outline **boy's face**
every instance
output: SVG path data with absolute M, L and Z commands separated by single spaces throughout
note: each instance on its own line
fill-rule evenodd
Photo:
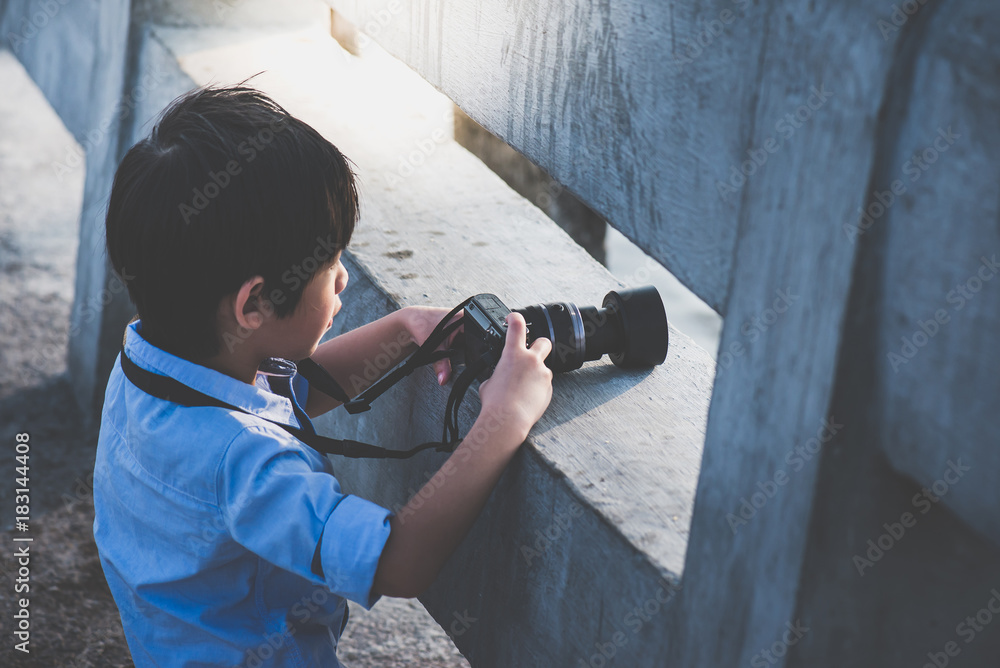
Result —
M 287 317 L 273 320 L 272 325 L 271 339 L 282 352 L 276 356 L 294 360 L 305 358 L 313 353 L 323 335 L 332 325 L 333 318 L 339 311 L 342 305 L 338 295 L 346 287 L 349 277 L 348 272 L 341 262 L 341 253 L 338 253 L 333 262 L 317 270 L 313 278 L 304 289 L 301 299 L 293 313 Z

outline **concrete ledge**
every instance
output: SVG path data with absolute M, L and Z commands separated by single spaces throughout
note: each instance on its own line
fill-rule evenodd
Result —
M 767 44 L 767 17 L 777 3 L 742 0 L 706 0 L 668 3 L 643 0 L 531 0 L 520 2 L 484 0 L 450 3 L 440 0 L 325 0 L 333 9 L 377 42 L 450 97 L 477 122 L 527 156 L 667 268 L 712 308 L 725 316 L 739 219 L 743 215 L 742 194 L 727 184 L 748 157 L 750 131 Z
M 714 369 L 712 358 L 674 329 L 667 363 L 650 372 L 624 373 L 605 360 L 556 379 L 553 404 L 506 475 L 471 535 L 423 602 L 475 665 L 570 665 L 595 653 L 594 641 L 607 642 L 644 605 L 666 608 L 682 573 Z M 375 52 L 357 60 L 341 50 L 322 28 L 279 35 L 242 30 L 153 28 L 142 49 L 148 63 L 170 55 L 179 71 L 198 83 L 236 81 L 265 70 L 254 82 L 330 138 L 357 164 L 363 191 L 363 217 L 347 262 L 352 276 L 337 329 L 353 327 L 408 304 L 453 304 L 472 293 L 492 290 L 512 306 L 559 299 L 591 305 L 620 284 L 550 221 L 449 138 L 448 103 L 402 65 Z M 321 430 L 398 447 L 438 436 L 447 392 L 437 387 L 428 373 L 416 375 L 382 398 L 370 414 L 354 418 L 338 412 L 320 422 Z M 396 508 L 440 465 L 442 455 L 425 454 L 410 462 L 335 462 L 345 487 Z M 628 665 L 652 665 L 670 640 L 663 615 L 639 624 L 616 651 Z M 467 429 L 479 404 L 472 394 L 462 416 Z M 457 614 L 477 619 L 465 629 L 453 626 Z M 635 284 L 642 283 L 642 267 L 637 267 Z

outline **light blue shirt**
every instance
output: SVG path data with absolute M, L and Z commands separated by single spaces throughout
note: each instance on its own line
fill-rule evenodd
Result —
M 273 393 L 263 373 L 259 373 L 255 387 L 162 351 L 141 338 L 139 321 L 127 329 L 126 352 L 135 364 L 247 411 L 252 415 L 216 407 L 185 407 L 150 396 L 130 383 L 117 362 L 107 386 L 94 474 L 95 536 L 104 572 L 120 613 L 124 630 L 136 666 L 339 666 L 335 648 L 347 619 L 346 598 L 370 608 L 375 602 L 371 589 L 378 561 L 389 534 L 390 511 L 358 497 L 342 493 L 329 459 L 263 418 L 303 428 L 292 402 L 304 407 L 308 384 L 296 372 L 284 372 L 289 397 Z M 322 578 L 313 572 L 312 563 L 321 536 Z

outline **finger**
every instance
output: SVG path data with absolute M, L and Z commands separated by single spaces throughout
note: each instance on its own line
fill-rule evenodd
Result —
M 447 337 L 446 341 L 447 345 L 454 341 L 457 336 L 464 332 L 464 324 L 459 324 L 457 328 Z M 451 321 L 455 323 L 455 320 Z M 459 314 L 460 319 L 461 314 Z
M 524 349 L 526 346 L 526 339 L 527 327 L 524 319 L 521 314 L 512 312 L 507 317 L 506 321 L 508 326 L 505 343 L 505 349 Z
M 439 385 L 443 385 L 451 378 L 451 365 L 449 359 L 445 358 L 437 361 L 433 365 L 433 369 L 438 381 Z
M 553 348 L 552 342 L 547 338 L 537 338 L 529 348 L 532 352 L 536 352 L 541 356 L 543 360 L 550 354 Z
M 464 311 L 459 311 L 454 315 L 450 318 L 446 324 L 449 325 L 461 320 L 464 314 Z M 436 314 L 438 324 L 448 312 L 448 309 L 440 309 Z
M 463 325 L 459 325 L 454 331 L 450 333 L 438 348 L 438 350 L 446 350 L 452 347 L 456 338 L 463 333 L 464 327 Z

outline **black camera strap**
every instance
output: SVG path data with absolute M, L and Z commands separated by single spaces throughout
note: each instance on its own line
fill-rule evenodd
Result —
M 317 434 L 311 429 L 306 429 L 263 418 L 320 452 L 354 458 L 374 458 L 405 459 L 432 448 L 442 452 L 452 452 L 460 441 L 458 426 L 458 408 L 471 383 L 488 364 L 488 360 L 480 359 L 469 365 L 457 378 L 448 399 L 442 440 L 423 443 L 407 450 L 393 450 L 349 439 L 335 439 Z M 352 414 L 369 410 L 371 402 L 400 380 L 417 368 L 447 357 L 449 351 L 436 351 L 437 347 L 460 326 L 461 321 L 450 321 L 469 302 L 471 298 L 456 307 L 441 320 L 423 344 L 415 352 L 353 400 L 332 376 L 320 365 L 310 358 L 299 360 L 296 364 L 298 371 L 309 383 L 310 387 L 338 400 Z M 144 392 L 160 399 L 188 407 L 217 407 L 253 415 L 247 411 L 192 388 L 171 377 L 154 373 L 135 364 L 126 353 L 123 340 L 120 361 L 123 372 L 130 382 Z
M 318 390 L 344 404 L 350 401 L 350 397 L 335 379 L 320 365 L 310 358 L 305 358 L 296 363 L 298 373 L 306 379 L 310 387 Z
M 189 407 L 201 406 L 222 408 L 252 415 L 252 413 L 194 389 L 171 377 L 154 373 L 136 365 L 127 355 L 123 347 L 121 354 L 121 364 L 123 372 L 130 382 L 146 393 L 166 401 Z M 405 459 L 425 450 L 435 448 L 441 451 L 451 451 L 455 444 L 442 442 L 427 442 L 407 450 L 393 450 L 349 439 L 336 439 L 323 436 L 312 431 L 265 418 L 261 418 L 281 428 L 294 437 L 321 452 L 353 458 L 380 458 Z
M 470 297 L 459 304 L 442 318 L 422 345 L 416 351 L 352 400 L 344 402 L 345 409 L 352 415 L 369 410 L 372 402 L 387 390 L 419 367 L 432 363 L 449 355 L 448 351 L 439 351 L 435 350 L 462 324 L 460 320 L 452 322 L 452 318 L 465 308 L 474 298 Z

